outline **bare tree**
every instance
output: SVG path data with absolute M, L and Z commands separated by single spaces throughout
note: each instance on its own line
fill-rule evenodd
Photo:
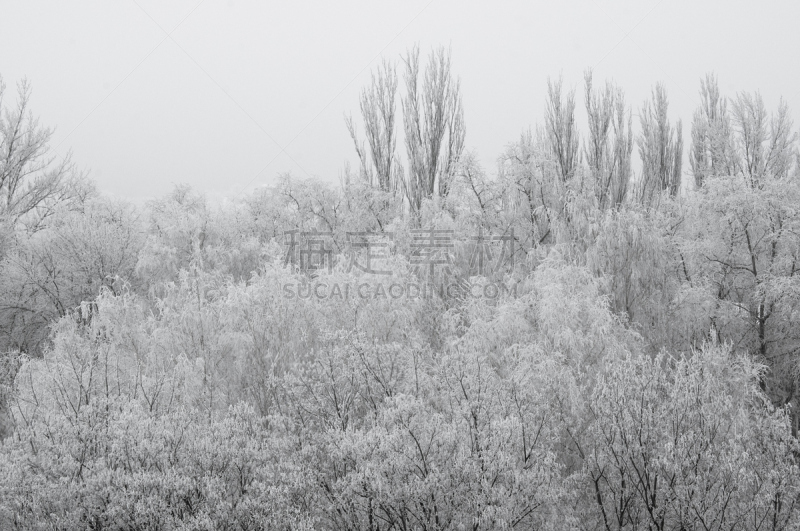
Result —
M 34 118 L 29 108 L 31 88 L 27 80 L 19 82 L 17 88 L 18 95 L 16 107 L 10 109 L 4 105 L 5 85 L 0 77 L 0 216 L 15 222 L 25 218 L 35 218 L 32 222 L 35 226 L 51 213 L 53 206 L 80 195 L 86 191 L 79 186 L 81 180 L 75 169 L 69 153 L 59 160 L 50 153 L 49 143 L 53 130 L 40 126 L 38 119 Z
M 548 80 L 548 96 L 545 113 L 545 120 L 547 139 L 551 153 L 555 160 L 560 180 L 565 183 L 572 178 L 579 163 L 579 138 L 574 115 L 575 107 L 575 95 L 574 90 L 570 91 L 564 99 L 562 93 L 562 79 L 555 82 Z
M 589 133 L 588 142 L 584 149 L 585 155 L 594 184 L 594 189 L 600 209 L 615 208 L 622 204 L 627 195 L 631 174 L 631 157 L 633 146 L 631 111 L 626 112 L 624 96 L 621 90 L 609 83 L 600 91 L 593 91 L 591 69 L 585 75 L 585 102 L 589 125 Z
M 787 104 L 781 99 L 776 115 L 769 117 L 760 94 L 740 93 L 732 104 L 733 118 L 734 145 L 737 169 L 750 179 L 751 186 L 756 187 L 765 176 L 776 178 L 784 178 L 790 176 L 796 149 L 795 143 L 797 138 L 792 132 L 793 125 Z
M 395 66 L 385 60 L 377 71 L 372 73 L 371 85 L 362 91 L 360 99 L 360 107 L 365 129 L 369 150 L 365 149 L 363 143 L 359 141 L 352 117 L 346 118 L 346 125 L 353 141 L 360 161 L 361 175 L 366 182 L 386 192 L 394 192 L 398 190 L 400 181 L 403 177 L 403 169 L 395 153 L 396 141 L 395 124 L 396 96 L 398 83 Z
M 717 77 L 709 73 L 701 83 L 701 105 L 694 113 L 691 129 L 690 165 L 694 176 L 696 188 L 700 188 L 708 176 L 730 175 L 735 172 L 731 141 L 731 122 L 727 107 L 727 102 L 720 94 Z
M 409 171 L 403 186 L 413 214 L 419 213 L 423 199 L 435 196 L 445 197 L 457 170 L 457 164 L 464 148 L 465 131 L 459 81 L 451 76 L 451 54 L 442 47 L 431 53 L 423 81 L 420 87 L 419 49 L 415 46 L 404 58 L 405 70 L 406 95 L 402 102 Z
M 645 204 L 651 203 L 661 191 L 668 191 L 673 197 L 680 189 L 681 182 L 683 145 L 682 136 L 682 124 L 680 120 L 672 127 L 668 119 L 668 99 L 664 86 L 658 83 L 652 94 L 652 101 L 646 101 L 641 111 L 640 118 L 642 131 L 637 140 L 642 164 L 642 175 L 638 187 L 638 200 Z

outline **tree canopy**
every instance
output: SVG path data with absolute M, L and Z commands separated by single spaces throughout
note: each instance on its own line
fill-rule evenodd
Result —
M 345 123 L 355 145 L 359 168 L 336 183 L 283 175 L 273 185 L 218 207 L 184 184 L 141 208 L 86 191 L 68 159 L 54 159 L 47 146 L 51 133 L 29 115 L 29 85 L 20 83 L 18 103 L 0 118 L 0 423 L 0 522 L 3 529 L 347 529 L 351 530 L 640 529 L 788 530 L 800 528 L 800 476 L 797 434 L 800 373 L 800 176 L 798 138 L 784 103 L 770 116 L 758 94 L 723 96 L 713 75 L 702 80 L 684 168 L 681 120 L 670 117 L 666 87 L 657 84 L 635 121 L 620 87 L 585 76 L 586 125 L 576 121 L 576 94 L 551 79 L 541 121 L 506 146 L 491 172 L 467 149 L 459 83 L 446 50 L 434 50 L 423 69 L 415 47 L 396 64 L 384 61 L 359 99 L 365 142 L 351 117 Z

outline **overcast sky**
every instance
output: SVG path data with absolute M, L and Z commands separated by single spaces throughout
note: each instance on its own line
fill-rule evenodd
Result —
M 355 164 L 355 154 L 343 121 L 344 112 L 357 114 L 359 92 L 382 57 L 395 60 L 416 42 L 424 54 L 437 45 L 451 46 L 454 72 L 461 78 L 468 143 L 491 174 L 498 154 L 524 130 L 542 120 L 547 78 L 562 75 L 567 87 L 575 87 L 581 103 L 583 70 L 593 67 L 596 81 L 615 80 L 623 89 L 635 113 L 658 80 L 667 85 L 672 118 L 683 118 L 687 144 L 692 113 L 698 102 L 699 79 L 707 72 L 716 71 L 724 94 L 759 90 L 771 111 L 783 95 L 797 123 L 800 96 L 800 2 L 794 0 L 762 2 L 675 0 L 508 2 L 471 2 L 451 0 L 344 2 L 206 0 L 4 1 L 0 10 L 0 71 L 12 95 L 14 83 L 26 76 L 33 85 L 33 109 L 43 123 L 56 129 L 53 144 L 61 152 L 70 149 L 103 191 L 138 201 L 168 192 L 175 183 L 187 183 L 213 197 L 233 197 L 273 181 L 280 172 L 336 180 L 347 159 Z

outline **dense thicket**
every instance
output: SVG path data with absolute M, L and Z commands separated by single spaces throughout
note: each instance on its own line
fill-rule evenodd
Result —
M 713 76 L 701 82 L 701 103 L 691 123 L 690 179 L 683 179 L 681 126 L 670 124 L 666 91 L 658 85 L 642 110 L 637 132 L 622 91 L 611 83 L 599 88 L 586 75 L 587 128 L 575 122 L 575 95 L 550 82 L 543 123 L 508 145 L 490 176 L 463 147 L 464 127 L 458 85 L 445 52 L 432 54 L 422 80 L 417 50 L 404 57 L 406 92 L 400 95 L 394 65 L 385 63 L 361 98 L 368 148 L 359 141 L 354 120 L 347 121 L 362 165 L 338 185 L 283 176 L 277 184 L 216 208 L 186 186 L 140 209 L 77 189 L 28 211 L 0 210 L 0 340 L 4 439 L 0 451 L 0 521 L 4 529 L 587 529 L 796 529 L 800 526 L 797 421 L 800 320 L 800 181 L 797 137 L 784 104 L 770 116 L 758 95 L 721 96 Z M 0 176 L 25 167 L 8 136 L 16 111 L 2 115 Z M 309 268 L 299 238 L 319 237 L 330 261 Z M 396 151 L 395 99 L 401 99 L 408 157 L 405 170 Z M 433 286 L 426 296 L 395 295 L 389 284 Z M 420 249 L 419 237 L 438 238 L 435 269 Z M 375 269 L 362 265 L 372 251 L 367 241 L 379 242 Z

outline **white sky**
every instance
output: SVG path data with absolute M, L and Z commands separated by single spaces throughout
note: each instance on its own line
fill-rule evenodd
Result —
M 800 96 L 800 1 L 601 0 L 536 2 L 473 2 L 450 0 L 367 1 L 353 2 L 182 0 L 56 1 L 6 0 L 0 9 L 0 72 L 12 97 L 15 83 L 26 75 L 33 85 L 33 109 L 44 124 L 56 128 L 53 144 L 61 152 L 70 149 L 103 191 L 137 201 L 166 193 L 176 183 L 187 183 L 212 197 L 233 196 L 273 182 L 280 172 L 336 180 L 346 160 L 355 164 L 355 154 L 344 124 L 343 113 L 358 113 L 358 94 L 381 57 L 396 59 L 417 41 L 423 54 L 441 44 L 452 47 L 454 73 L 461 77 L 468 145 L 492 173 L 498 154 L 526 128 L 542 119 L 547 78 L 563 75 L 566 86 L 577 88 L 578 107 L 582 109 L 583 70 L 594 67 L 596 83 L 614 79 L 624 90 L 635 113 L 657 80 L 665 83 L 670 97 L 672 118 L 682 118 L 687 145 L 691 115 L 698 102 L 699 79 L 707 72 L 717 72 L 723 93 L 760 90 L 770 111 L 783 95 L 797 121 Z

